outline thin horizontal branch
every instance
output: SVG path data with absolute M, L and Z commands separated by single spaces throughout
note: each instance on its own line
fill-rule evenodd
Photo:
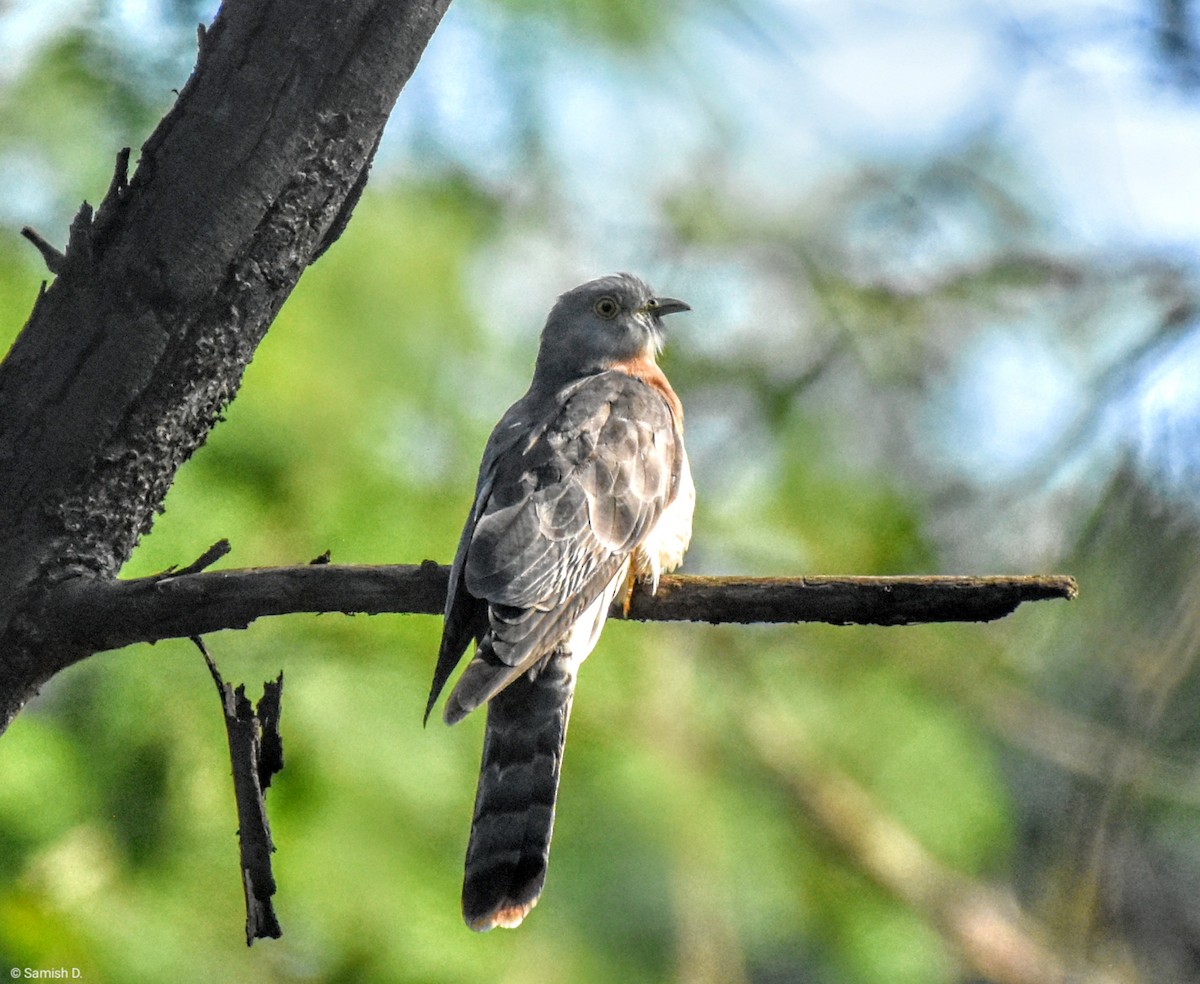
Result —
M 1064 575 L 973 576 L 930 575 L 926 576 L 850 576 L 742 577 L 669 576 L 662 578 L 657 595 L 635 591 L 628 617 L 643 620 L 681 620 L 714 623 L 776 623 L 821 622 L 836 624 L 898 625 L 950 621 L 990 621 L 1009 615 L 1021 602 L 1075 598 L 1078 589 L 1074 578 Z
M 326 564 L 169 574 L 126 580 L 78 578 L 57 586 L 47 599 L 44 615 L 66 644 L 92 652 L 169 638 L 186 638 L 224 629 L 240 629 L 263 616 L 299 613 L 395 613 L 442 614 L 450 569 L 428 560 L 420 565 L 359 566 Z M 817 623 L 890 625 L 950 621 L 988 621 L 1006 616 L 1024 601 L 1073 598 L 1077 591 L 1074 579 L 1064 575 L 1037 576 L 775 577 L 770 578 L 663 576 L 656 596 L 641 588 L 635 590 L 627 616 L 615 605 L 612 616 L 647 621 L 692 621 L 714 623 Z

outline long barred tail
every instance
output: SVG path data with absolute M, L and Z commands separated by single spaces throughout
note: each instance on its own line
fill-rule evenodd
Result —
M 546 875 L 563 750 L 578 663 L 575 658 L 556 651 L 534 677 L 523 675 L 490 699 L 472 829 L 467 850 L 462 899 L 463 915 L 468 926 L 477 931 L 518 926 L 538 900 Z

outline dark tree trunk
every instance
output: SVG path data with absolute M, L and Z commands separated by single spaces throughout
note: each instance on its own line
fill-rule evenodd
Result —
M 56 585 L 71 578 L 112 578 L 151 525 L 180 465 L 193 454 L 236 393 L 247 363 L 307 264 L 340 232 L 360 192 L 383 125 L 450 0 L 227 0 L 210 29 L 201 32 L 197 66 L 173 107 L 144 145 L 134 175 L 126 182 L 123 158 L 107 195 L 95 212 L 85 204 L 73 223 L 65 256 L 49 257 L 58 277 L 42 295 L 0 371 L 0 728 L 55 671 L 83 655 L 60 642 L 69 634 L 47 621 L 44 603 Z

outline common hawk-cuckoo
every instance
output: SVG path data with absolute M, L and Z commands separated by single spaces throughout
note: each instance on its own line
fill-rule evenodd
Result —
M 634 578 L 647 579 L 655 591 L 660 573 L 678 567 L 691 537 L 694 490 L 684 446 L 682 405 L 656 361 L 664 335 L 662 317 L 690 309 L 683 301 L 657 296 L 637 277 L 622 273 L 591 281 L 561 295 L 547 318 L 529 391 L 504 414 L 485 446 L 474 500 L 452 565 L 443 633 L 425 718 L 471 639 L 475 653 L 445 702 L 444 720 L 451 725 L 485 702 L 488 706 L 482 762 L 466 859 L 462 901 L 464 919 L 472 930 L 517 926 L 537 902 L 546 874 L 564 740 L 578 667 L 595 646 L 614 598 L 627 598 Z

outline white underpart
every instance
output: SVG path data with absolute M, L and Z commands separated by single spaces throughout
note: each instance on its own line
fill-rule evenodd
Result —
M 629 561 L 625 562 L 617 574 L 595 600 L 582 612 L 561 644 L 561 649 L 572 655 L 576 667 L 589 655 L 596 645 L 607 618 L 608 611 L 617 592 L 624 583 L 628 573 Z
M 684 452 L 678 495 L 664 511 L 651 531 L 636 550 L 634 556 L 634 573 L 640 577 L 649 577 L 651 593 L 656 593 L 662 572 L 672 571 L 681 564 L 692 535 L 692 520 L 695 502 L 695 489 L 687 457 Z

